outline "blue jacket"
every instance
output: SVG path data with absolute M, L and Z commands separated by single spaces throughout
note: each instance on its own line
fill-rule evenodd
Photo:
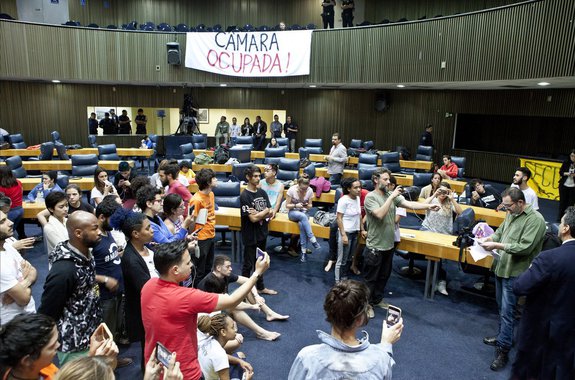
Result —
M 44 200 L 47 196 L 47 195 L 54 191 L 61 192 L 65 192 L 58 186 L 60 185 L 56 184 L 52 188 L 45 190 L 43 188 L 43 183 L 39 183 L 31 190 L 27 196 L 28 200 L 32 202 L 36 200 L 37 195 L 38 191 L 43 191 Z

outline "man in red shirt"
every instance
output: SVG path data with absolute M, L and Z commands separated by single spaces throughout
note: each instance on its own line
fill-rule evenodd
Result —
M 192 197 L 192 195 L 188 189 L 178 180 L 180 170 L 178 164 L 169 164 L 159 170 L 159 178 L 163 187 L 168 186 L 167 194 L 174 193 L 180 195 L 185 205 L 187 205 Z M 186 206 L 184 213 L 184 218 L 188 213 L 188 209 Z
M 451 156 L 449 155 L 443 155 L 443 161 L 444 165 L 438 170 L 437 171 L 438 175 L 439 173 L 443 179 L 453 179 L 457 178 L 458 174 L 458 168 L 456 164 L 451 161 Z
M 172 242 L 158 245 L 154 255 L 154 265 L 160 277 L 149 279 L 141 290 L 142 319 L 145 331 L 145 345 L 144 360 L 147 362 L 158 341 L 170 351 L 176 353 L 184 379 L 196 380 L 201 378 L 202 374 L 197 357 L 198 348 L 197 339 L 197 313 L 208 313 L 225 309 L 233 309 L 244 299 L 255 285 L 259 277 L 269 268 L 270 260 L 267 254 L 256 262 L 256 267 L 249 279 L 230 295 L 206 293 L 197 289 L 179 286 L 180 282 L 187 280 L 191 276 L 192 263 L 186 240 Z

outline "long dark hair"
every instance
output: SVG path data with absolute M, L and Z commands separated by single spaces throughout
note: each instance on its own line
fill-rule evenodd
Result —
M 0 166 L 0 187 L 9 188 L 17 185 L 17 181 L 13 174 L 11 170 L 8 166 L 4 165 L 5 166 Z
M 94 184 L 97 189 L 103 194 L 105 189 L 105 184 L 102 184 L 99 179 L 99 174 L 106 171 L 105 169 L 99 166 L 98 166 L 95 171 L 94 174 Z

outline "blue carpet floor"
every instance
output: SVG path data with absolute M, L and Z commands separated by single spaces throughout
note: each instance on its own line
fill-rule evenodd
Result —
M 491 298 L 468 293 L 460 289 L 463 285 L 471 286 L 478 277 L 462 273 L 454 262 L 445 266 L 448 272 L 449 284 L 449 296 L 436 295 L 433 301 L 423 300 L 423 279 L 414 280 L 400 276 L 395 272 L 407 262 L 398 256 L 394 258 L 394 271 L 388 284 L 386 301 L 402 308 L 405 327 L 401 340 L 394 346 L 394 358 L 396 362 L 393 373 L 394 379 L 508 379 L 510 366 L 497 374 L 488 368 L 494 354 L 494 348 L 482 344 L 482 337 L 496 333 L 498 320 L 495 300 Z M 301 263 L 296 259 L 284 254 L 272 254 L 272 265 L 265 277 L 266 286 L 278 290 L 280 295 L 265 297 L 268 304 L 276 311 L 290 315 L 290 320 L 283 322 L 267 322 L 263 313 L 251 312 L 252 319 L 268 330 L 280 332 L 282 336 L 275 342 L 259 341 L 252 332 L 240 326 L 239 331 L 246 337 L 241 349 L 247 356 L 247 361 L 253 365 L 256 379 L 286 379 L 295 356 L 302 347 L 318 342 L 315 330 L 329 331 L 322 307 L 324 297 L 333 282 L 333 271 L 327 274 L 322 270 L 327 256 L 327 242 L 322 242 L 322 252 L 310 255 L 307 263 Z M 38 306 L 47 270 L 47 261 L 41 243 L 24 255 L 39 272 L 38 280 L 33 289 L 33 295 Z M 121 347 L 121 356 L 128 356 L 136 360 L 134 364 L 116 371 L 117 378 L 126 380 L 141 379 L 139 371 L 139 346 Z M 382 322 L 386 311 L 378 308 L 374 317 L 365 328 L 372 343 L 379 342 Z M 541 210 L 547 221 L 554 221 L 558 203 L 540 200 Z M 26 224 L 28 237 L 42 233 L 35 225 Z M 279 239 L 269 238 L 268 251 L 280 244 Z M 216 253 L 230 254 L 229 248 L 218 248 Z M 240 272 L 240 263 L 234 263 L 234 272 Z M 417 262 L 417 266 L 425 271 L 424 262 Z

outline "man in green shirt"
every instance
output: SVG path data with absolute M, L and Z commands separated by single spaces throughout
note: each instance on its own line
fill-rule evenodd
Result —
M 412 209 L 430 209 L 435 211 L 439 209 L 439 204 L 429 204 L 407 201 L 401 194 L 404 188 L 397 186 L 393 192 L 388 192 L 387 187 L 390 182 L 391 173 L 388 169 L 380 168 L 373 172 L 372 179 L 376 188 L 366 196 L 364 204 L 367 220 L 367 231 L 364 278 L 370 291 L 370 304 L 386 308 L 387 304 L 382 301 L 386 284 L 391 274 L 394 245 L 394 234 L 396 206 Z
M 494 272 L 496 276 L 496 298 L 498 305 L 500 318 L 499 325 L 499 332 L 497 336 L 484 338 L 484 343 L 496 346 L 496 356 L 490 367 L 494 371 L 504 368 L 508 361 L 508 354 L 513 342 L 515 319 L 515 308 L 518 300 L 513 291 L 513 283 L 518 276 L 528 269 L 531 262 L 540 251 L 542 246 L 546 227 L 544 218 L 540 213 L 527 204 L 523 192 L 517 188 L 508 188 L 502 195 L 502 204 L 507 213 L 506 217 L 503 223 L 491 237 L 485 239 L 480 245 L 487 250 L 498 250 L 500 257 L 496 262 Z
M 226 120 L 226 116 L 222 116 L 220 121 L 217 125 L 215 131 L 216 146 L 220 145 L 221 137 L 225 138 L 223 143 L 227 145 L 228 144 L 229 136 L 229 131 L 230 127 L 228 122 Z

